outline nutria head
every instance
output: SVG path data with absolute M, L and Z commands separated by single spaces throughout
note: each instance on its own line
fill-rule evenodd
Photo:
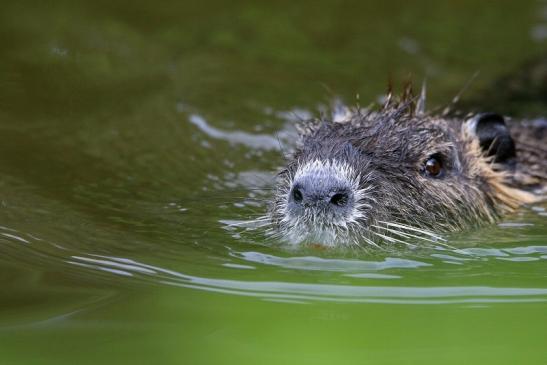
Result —
M 344 119 L 335 122 L 323 119 L 306 122 L 300 126 L 301 140 L 296 151 L 286 166 L 278 175 L 275 197 L 270 208 L 270 216 L 276 235 L 292 243 L 308 242 L 329 245 L 379 245 L 383 243 L 398 243 L 410 245 L 420 241 L 435 241 L 443 232 L 459 230 L 493 221 L 507 210 L 515 207 L 528 199 L 529 195 L 508 185 L 508 175 L 515 162 L 515 146 L 502 117 L 492 113 L 479 114 L 466 120 L 450 119 L 427 114 L 415 108 L 411 101 L 389 102 L 378 111 L 351 110 Z

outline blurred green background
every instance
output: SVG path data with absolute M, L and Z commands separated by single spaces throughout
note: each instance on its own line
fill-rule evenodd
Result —
M 272 2 L 210 1 L 121 2 L 109 1 L 5 1 L 0 14 L 0 364 L 333 364 L 547 364 L 545 341 L 547 333 L 547 234 L 545 205 L 530 206 L 489 228 L 450 237 L 459 250 L 427 249 L 417 251 L 353 252 L 294 249 L 268 243 L 261 233 L 229 228 L 226 222 L 249 219 L 264 213 L 274 172 L 284 162 L 276 139 L 290 143 L 294 119 L 316 114 L 338 98 L 349 104 L 369 105 L 385 92 L 390 78 L 396 86 L 409 79 L 419 84 L 427 79 L 429 108 L 445 106 L 479 72 L 463 96 L 461 111 L 491 110 L 527 118 L 546 116 L 547 1 L 354 1 Z

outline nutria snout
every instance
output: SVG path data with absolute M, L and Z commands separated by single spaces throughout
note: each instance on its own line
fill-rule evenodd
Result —
M 538 198 L 532 193 L 544 190 L 547 153 L 543 140 L 530 141 L 530 133 L 513 133 L 519 136 L 528 136 L 528 140 L 515 140 L 503 117 L 493 113 L 484 113 L 460 119 L 433 115 L 425 112 L 423 106 L 425 101 L 423 95 L 415 104 L 410 96 L 397 101 L 390 98 L 378 111 L 355 109 L 348 109 L 343 120 L 332 121 L 324 118 L 303 122 L 299 127 L 301 139 L 297 149 L 285 168 L 278 175 L 275 195 L 271 205 L 269 215 L 275 235 L 292 243 L 308 242 L 329 245 L 363 245 L 376 246 L 387 243 L 398 243 L 408 245 L 439 240 L 441 233 L 460 230 L 496 221 L 500 216 L 524 203 L 530 203 Z M 531 162 L 519 158 L 519 148 L 529 148 L 532 142 L 536 153 Z M 531 129 L 526 123 L 516 123 L 512 128 Z
M 296 179 L 293 184 L 289 198 L 289 213 L 297 216 L 305 213 L 306 209 L 315 209 L 318 214 L 326 214 L 335 217 L 347 217 L 350 213 L 354 204 L 354 195 L 352 187 L 347 181 L 340 179 L 335 175 L 326 171 L 320 167 L 320 168 Z

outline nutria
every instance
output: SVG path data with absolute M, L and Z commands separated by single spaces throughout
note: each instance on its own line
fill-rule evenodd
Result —
M 416 99 L 408 89 L 401 98 L 387 97 L 385 103 L 376 110 L 348 108 L 344 117 L 334 120 L 325 117 L 303 122 L 298 126 L 301 138 L 298 147 L 283 170 L 278 174 L 274 197 L 269 210 L 269 218 L 274 236 L 293 243 L 317 243 L 330 246 L 338 245 L 381 246 L 387 243 L 415 246 L 419 242 L 440 242 L 442 233 L 461 230 L 494 222 L 500 217 L 523 204 L 535 202 L 545 193 L 547 178 L 547 121 L 541 119 L 533 121 L 505 122 L 505 118 L 495 113 L 483 113 L 463 118 L 450 117 L 425 111 L 425 91 Z

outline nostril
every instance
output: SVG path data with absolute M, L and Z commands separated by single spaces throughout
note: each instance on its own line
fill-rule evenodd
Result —
M 348 203 L 349 197 L 350 196 L 346 193 L 344 192 L 340 192 L 333 195 L 330 200 L 330 203 L 339 206 L 344 206 Z
M 294 201 L 298 203 L 302 202 L 303 198 L 303 195 L 301 191 L 298 187 L 294 187 L 292 193 Z

